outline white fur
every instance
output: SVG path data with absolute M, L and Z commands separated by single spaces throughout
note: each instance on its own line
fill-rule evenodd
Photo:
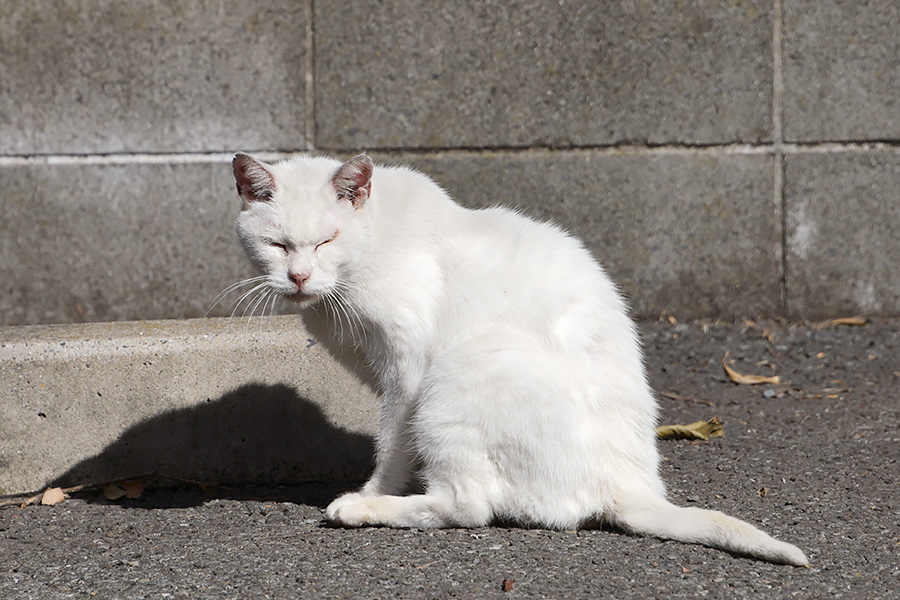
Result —
M 782 563 L 806 565 L 804 553 L 741 521 L 716 512 L 670 505 L 659 474 L 655 432 L 657 406 L 646 379 L 636 331 L 612 282 L 579 241 L 559 229 L 502 208 L 471 210 L 462 208 L 426 176 L 405 168 L 376 166 L 368 199 L 358 207 L 337 198 L 331 179 L 343 163 L 325 158 L 302 157 L 265 167 L 277 184 L 271 200 L 246 203 L 236 226 L 249 256 L 267 273 L 270 287 L 287 296 L 299 293 L 287 272 L 309 271 L 300 299 L 329 322 L 332 336 L 360 347 L 377 376 L 382 396 L 375 472 L 362 489 L 336 499 L 327 509 L 327 519 L 345 526 L 437 527 L 486 525 L 496 519 L 558 529 L 607 522 L 633 532 L 705 544 Z M 287 254 L 264 243 L 263 239 L 289 245 Z M 340 236 L 316 249 L 337 228 Z

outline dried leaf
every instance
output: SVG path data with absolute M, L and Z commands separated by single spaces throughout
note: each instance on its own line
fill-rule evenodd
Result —
M 771 376 L 769 377 L 757 375 L 748 375 L 737 372 L 727 364 L 728 352 L 722 360 L 723 368 L 731 381 L 737 384 L 746 385 L 773 384 L 780 384 L 781 381 L 779 376 Z
M 515 581 L 511 579 L 504 579 L 502 582 L 502 588 L 503 592 L 508 592 L 512 591 Z
M 125 497 L 131 499 L 136 499 L 140 498 L 144 489 L 143 484 L 139 481 L 126 481 L 122 482 L 122 486 L 125 492 Z
M 656 430 L 657 437 L 661 439 L 676 439 L 707 440 L 711 437 L 722 437 L 724 434 L 721 420 L 717 417 L 713 417 L 705 421 L 699 421 L 686 425 L 671 425 L 658 427 Z
M 52 506 L 62 501 L 67 497 L 61 488 L 57 487 L 53 488 L 48 488 L 43 494 L 41 498 L 41 505 Z
M 814 327 L 818 329 L 821 329 L 834 326 L 862 326 L 867 325 L 868 321 L 863 315 L 858 315 L 853 317 L 838 318 L 818 323 Z
M 126 496 L 126 490 L 118 483 L 111 483 L 103 486 L 103 495 L 107 500 L 114 501 L 118 500 Z
M 111 501 L 115 501 L 122 498 L 135 499 L 140 498 L 144 490 L 143 482 L 137 481 L 121 481 L 119 482 L 109 483 L 103 486 L 103 494 L 105 498 Z
M 758 493 L 761 499 L 764 499 L 768 493 L 768 489 L 765 487 L 763 487 L 758 490 Z

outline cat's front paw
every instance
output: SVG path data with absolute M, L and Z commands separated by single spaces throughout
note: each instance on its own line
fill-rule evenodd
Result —
M 345 527 L 359 527 L 375 524 L 373 512 L 368 505 L 371 496 L 362 494 L 358 492 L 352 492 L 339 497 L 330 503 L 326 510 L 326 518 L 330 523 Z

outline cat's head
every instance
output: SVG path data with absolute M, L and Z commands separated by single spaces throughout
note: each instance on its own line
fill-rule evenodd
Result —
M 299 157 L 288 161 L 268 164 L 245 154 L 238 154 L 233 161 L 233 169 L 238 193 L 243 202 L 242 210 L 236 222 L 237 233 L 249 258 L 267 277 L 266 282 L 271 289 L 302 304 L 310 304 L 339 287 L 345 280 L 362 249 L 367 230 L 358 215 L 370 196 L 373 163 L 367 155 L 359 155 L 342 164 L 326 158 Z

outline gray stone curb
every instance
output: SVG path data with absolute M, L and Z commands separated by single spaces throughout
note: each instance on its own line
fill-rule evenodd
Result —
M 52 483 L 100 481 L 153 470 L 167 475 L 218 482 L 341 481 L 365 479 L 371 464 L 374 402 L 372 392 L 311 339 L 298 316 L 251 319 L 206 319 L 0 328 L 0 489 L 6 493 L 34 490 Z

